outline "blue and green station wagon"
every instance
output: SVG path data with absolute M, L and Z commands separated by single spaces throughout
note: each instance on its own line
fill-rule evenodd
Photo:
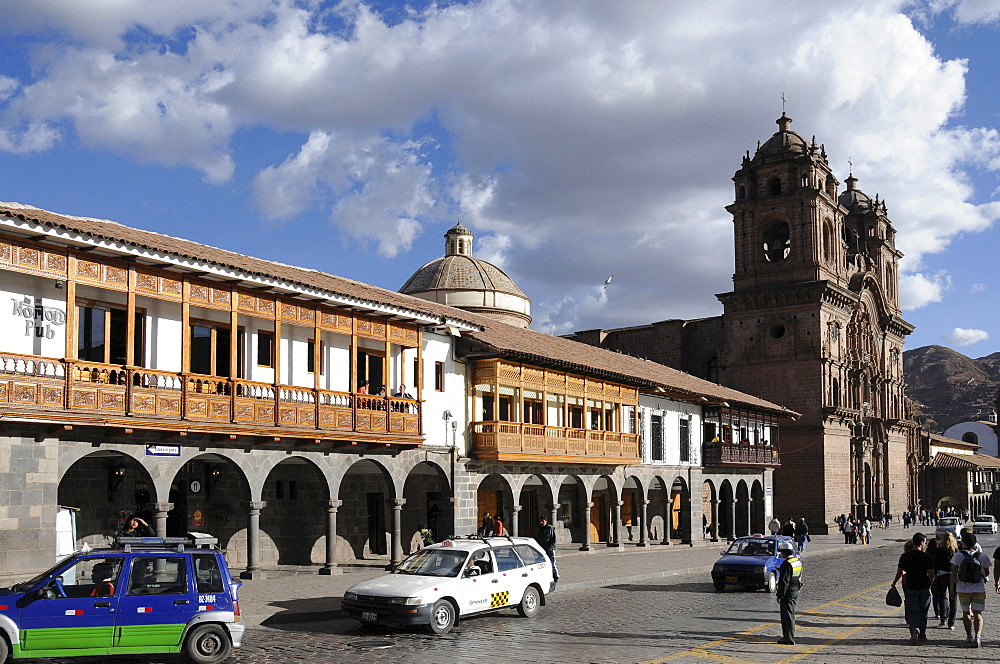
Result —
M 182 653 L 198 664 L 214 664 L 227 658 L 232 648 L 240 646 L 244 630 L 236 592 L 241 584 L 233 580 L 221 552 L 212 546 L 199 546 L 189 538 L 120 538 L 117 548 L 79 550 L 32 579 L 0 590 L 0 664 L 9 659 L 128 654 Z

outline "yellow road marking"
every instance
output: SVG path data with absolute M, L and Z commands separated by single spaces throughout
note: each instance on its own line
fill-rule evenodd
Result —
M 802 650 L 784 659 L 777 660 L 774 664 L 787 664 L 805 658 L 853 635 L 875 623 L 883 617 L 899 613 L 901 608 L 886 610 L 851 604 L 847 600 L 867 598 L 873 601 L 882 600 L 881 595 L 876 595 L 876 591 L 884 592 L 889 584 L 881 584 L 822 604 L 800 613 L 799 616 L 821 617 L 835 620 L 840 619 L 859 620 L 853 616 L 838 616 L 827 613 L 823 610 L 833 607 L 874 612 L 880 615 L 862 619 L 864 623 L 843 631 L 823 627 L 797 626 L 799 629 L 828 634 L 831 638 L 819 644 L 807 646 L 802 645 L 790 646 L 775 645 L 783 649 L 797 648 Z M 758 625 L 732 636 L 705 643 L 660 659 L 646 661 L 641 664 L 661 664 L 683 658 L 701 659 L 736 664 L 750 661 L 715 652 L 708 651 L 713 648 L 737 641 L 749 643 L 767 643 L 755 633 L 781 624 L 773 621 Z M 761 664 L 762 658 L 758 653 L 752 663 Z

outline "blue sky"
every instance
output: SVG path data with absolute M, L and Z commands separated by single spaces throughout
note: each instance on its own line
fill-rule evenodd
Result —
M 952 0 L 807 3 L 718 0 L 709 19 L 694 3 L 533 2 L 514 0 L 421 4 L 260 0 L 147 2 L 142 0 L 0 2 L 0 31 L 7 49 L 0 65 L 0 199 L 74 215 L 104 218 L 273 260 L 304 265 L 397 290 L 419 266 L 443 254 L 443 233 L 459 218 L 476 233 L 476 254 L 501 265 L 533 300 L 534 328 L 555 333 L 719 314 L 716 294 L 732 288 L 731 180 L 744 152 L 773 134 L 784 93 L 794 130 L 825 143 L 832 166 L 843 182 L 850 159 L 861 190 L 885 198 L 905 257 L 901 290 L 907 319 L 918 327 L 907 347 L 943 343 L 975 358 L 1000 350 L 1000 321 L 994 303 L 1000 284 L 993 248 L 1000 245 L 1000 120 L 998 116 L 1000 0 Z

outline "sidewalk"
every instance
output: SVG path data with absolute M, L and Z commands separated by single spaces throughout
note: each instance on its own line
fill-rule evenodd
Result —
M 318 567 L 284 567 L 264 568 L 265 578 L 245 582 L 240 591 L 240 603 L 247 626 L 323 620 L 341 617 L 340 600 L 347 588 L 362 581 L 384 574 L 385 560 L 358 563 L 338 568 L 342 572 L 329 576 L 318 575 Z M 629 542 L 619 549 L 600 545 L 590 552 L 580 552 L 567 545 L 556 554 L 561 578 L 557 592 L 613 585 L 694 573 L 703 574 L 707 583 L 713 565 L 728 544 L 724 542 L 700 542 L 695 546 L 682 545 L 637 547 Z M 860 553 L 868 548 L 862 545 L 845 545 L 841 534 L 831 535 L 814 535 L 804 555 L 804 559 L 845 551 Z M 932 526 L 918 526 L 904 531 L 900 524 L 886 530 L 876 529 L 872 534 L 872 547 L 896 546 L 902 550 L 902 543 L 916 531 L 933 532 Z

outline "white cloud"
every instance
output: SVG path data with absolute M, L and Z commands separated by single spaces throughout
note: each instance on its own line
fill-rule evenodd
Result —
M 422 143 L 414 141 L 395 142 L 379 136 L 349 137 L 315 131 L 296 155 L 291 156 L 279 166 L 267 168 L 258 173 L 253 185 L 255 201 L 270 219 L 289 218 L 316 204 L 329 206 L 331 223 L 345 235 L 364 244 L 374 244 L 381 256 L 389 258 L 407 250 L 420 232 L 422 220 L 438 218 L 436 185 L 431 176 L 430 167 L 421 157 Z
M 87 145 L 154 162 L 197 168 L 213 183 L 230 179 L 236 166 L 230 142 L 242 128 L 293 131 L 309 137 L 286 161 L 258 171 L 252 199 L 273 220 L 322 212 L 346 238 L 390 257 L 406 251 L 428 222 L 444 217 L 446 205 L 485 238 L 478 246 L 506 268 L 534 300 L 538 321 L 586 326 L 631 324 L 655 319 L 712 315 L 722 311 L 713 294 L 732 288 L 732 219 L 723 206 L 733 199 L 731 177 L 746 149 L 771 135 L 784 91 L 795 131 L 824 143 L 835 172 L 843 181 L 850 156 L 862 189 L 887 201 L 905 259 L 902 300 L 909 311 L 942 299 L 950 286 L 946 276 L 921 272 L 925 255 L 943 251 L 957 234 L 980 232 L 1000 219 L 1000 203 L 977 203 L 972 174 L 1000 170 L 1000 136 L 995 128 L 958 125 L 966 98 L 967 61 L 942 59 L 903 12 L 914 6 L 903 0 L 858 0 L 841 3 L 777 3 L 764 12 L 750 0 L 714 2 L 711 21 L 692 3 L 542 3 L 518 0 L 433 4 L 388 23 L 363 4 L 250 0 L 210 3 L 182 0 L 153 7 L 139 0 L 104 0 L 80 9 L 60 0 L 39 0 L 0 9 L 0 32 L 34 35 L 52 29 L 69 37 L 31 52 L 37 78 L 9 84 L 0 149 L 19 150 L 13 127 L 36 126 L 74 132 Z M 987 5 L 949 2 L 929 5 L 928 12 L 969 18 L 991 16 Z M 414 128 L 432 117 L 445 150 L 431 150 Z M 603 304 L 592 290 L 615 272 L 617 293 Z
M 943 340 L 950 345 L 955 346 L 967 346 L 989 339 L 989 334 L 985 331 L 977 329 L 958 328 L 956 327 L 949 333 L 944 336 Z
M 932 0 L 929 4 L 932 11 L 937 12 L 949 11 L 953 19 L 960 24 L 988 24 L 1000 21 L 1000 1 L 996 0 Z
M 987 286 L 983 283 L 976 283 L 971 286 L 970 290 L 970 294 L 974 295 L 983 292 L 987 291 Z
M 941 302 L 947 292 L 951 290 L 951 275 L 945 271 L 940 271 L 932 274 L 903 274 L 900 278 L 900 306 L 905 311 L 912 311 L 923 307 L 929 304 Z

